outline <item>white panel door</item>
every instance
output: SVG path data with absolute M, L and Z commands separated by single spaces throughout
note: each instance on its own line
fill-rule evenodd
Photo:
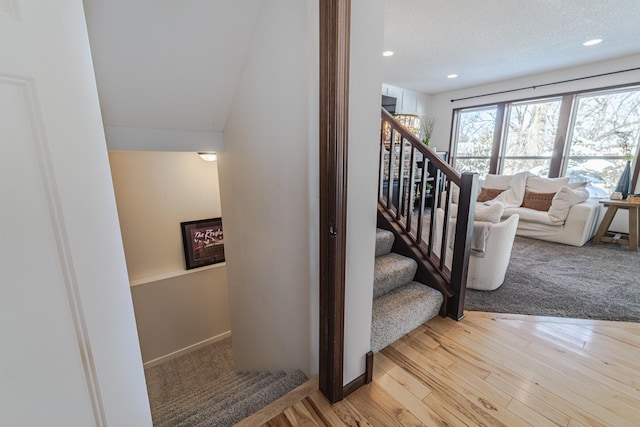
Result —
M 151 423 L 107 156 L 81 0 L 0 0 L 0 398 L 0 426 L 147 426 Z

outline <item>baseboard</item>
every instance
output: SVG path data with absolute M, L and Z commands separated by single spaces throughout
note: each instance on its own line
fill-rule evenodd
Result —
M 348 384 L 343 387 L 343 398 L 347 397 L 350 394 L 362 386 L 371 382 L 373 377 L 373 363 L 374 353 L 371 351 L 365 355 L 366 358 L 365 373 L 356 378 Z
M 188 353 L 198 349 L 222 340 L 227 338 L 231 336 L 231 330 L 191 345 L 179 350 L 172 352 L 168 354 L 144 363 L 143 365 L 145 369 L 155 366 Z

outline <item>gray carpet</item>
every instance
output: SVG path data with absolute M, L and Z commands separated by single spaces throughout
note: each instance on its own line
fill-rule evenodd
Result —
M 516 236 L 511 259 L 503 285 L 494 291 L 467 290 L 465 309 L 469 310 L 562 317 L 640 322 L 640 252 L 631 252 L 623 246 L 607 244 L 594 246 L 589 243 L 582 247 L 575 247 Z
M 439 291 L 413 281 L 417 267 L 416 261 L 398 254 L 390 252 L 394 241 L 394 235 L 389 231 L 378 229 L 376 235 L 376 254 L 374 274 L 371 338 L 371 350 L 377 352 L 438 314 L 443 301 L 443 296 Z
M 216 427 L 231 426 L 282 396 L 308 379 L 301 371 L 271 373 L 267 372 L 236 372 L 233 367 L 231 339 L 229 338 L 151 368 L 145 370 L 147 384 L 154 426 L 199 426 Z

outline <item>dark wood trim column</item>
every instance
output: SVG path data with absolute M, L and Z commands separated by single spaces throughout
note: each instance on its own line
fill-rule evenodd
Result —
M 320 298 L 319 388 L 332 403 L 342 400 L 343 394 L 345 279 L 346 238 L 347 176 L 350 31 L 350 0 L 319 0 L 320 59 L 320 118 L 319 123 L 320 163 L 319 168 L 320 190 Z

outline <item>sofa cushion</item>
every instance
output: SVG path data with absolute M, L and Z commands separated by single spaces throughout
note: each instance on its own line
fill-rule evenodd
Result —
M 564 222 L 568 215 L 570 208 L 574 205 L 586 201 L 589 197 L 589 193 L 585 187 L 574 189 L 568 186 L 564 186 L 558 191 L 553 198 L 551 207 L 549 210 L 548 214 L 552 221 L 560 222 Z
M 509 189 L 513 175 L 501 175 L 487 174 L 483 184 L 483 188 L 497 189 L 501 190 L 505 190 Z
M 562 224 L 552 220 L 547 212 L 521 207 L 514 208 L 510 207 L 511 208 L 505 208 L 502 218 L 503 220 L 508 217 L 514 214 L 518 214 L 520 218 L 518 228 L 520 228 L 522 224 L 531 222 L 536 223 L 543 224 L 551 226 L 557 226 L 561 227 Z
M 539 193 L 556 193 L 561 187 L 566 186 L 569 182 L 569 177 L 557 178 L 548 178 L 536 176 L 528 176 L 527 179 L 525 189 L 532 192 Z
M 516 174 L 510 177 L 508 188 L 494 199 L 485 203 L 490 203 L 501 202 L 507 207 L 517 207 L 521 206 L 523 200 L 527 178 L 531 174 L 525 171 Z M 492 176 L 493 178 L 486 180 L 490 183 L 485 183 L 486 188 L 500 188 L 500 177 L 496 176 Z M 494 183 L 491 183 L 491 179 L 493 179 Z
M 483 188 L 485 187 L 481 188 L 480 194 L 478 195 L 477 202 L 483 202 L 494 199 L 495 198 L 505 190 L 501 189 Z
M 531 191 L 525 190 L 524 198 L 521 207 L 547 212 L 550 208 L 552 204 L 552 200 L 556 194 L 555 192 L 547 193 L 539 193 Z

